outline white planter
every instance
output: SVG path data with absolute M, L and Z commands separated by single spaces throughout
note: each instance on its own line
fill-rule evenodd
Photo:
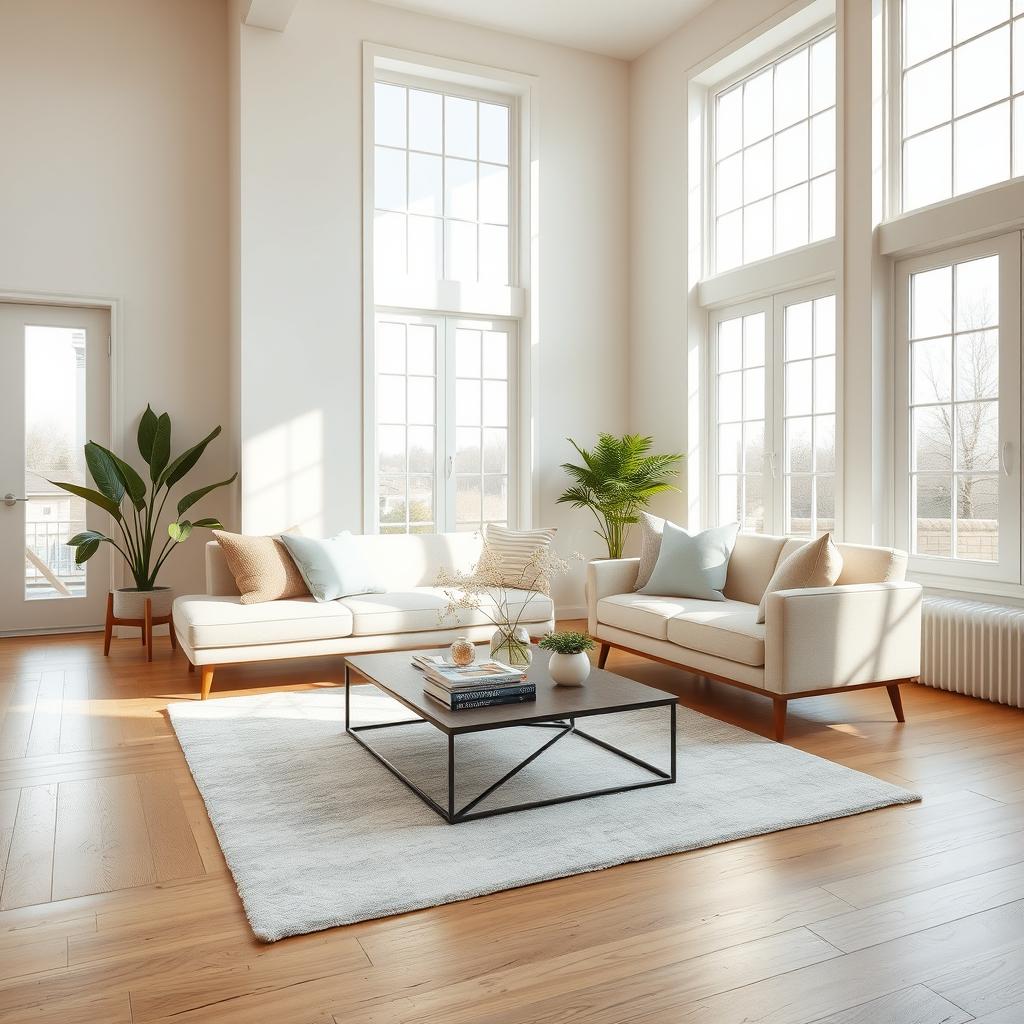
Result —
M 564 686 L 581 686 L 590 674 L 591 670 L 591 662 L 586 652 L 579 652 L 575 654 L 564 654 L 553 652 L 550 657 L 548 669 L 552 679 L 558 684 Z
M 152 617 L 156 618 L 170 615 L 174 597 L 172 587 L 157 587 L 151 590 L 140 590 L 136 588 L 124 588 L 113 591 L 113 613 L 115 618 L 122 619 L 143 620 L 145 615 L 145 602 L 148 597 L 152 603 Z

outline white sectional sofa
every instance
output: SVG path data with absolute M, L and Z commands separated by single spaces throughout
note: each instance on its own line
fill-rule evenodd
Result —
M 433 585 L 440 567 L 470 570 L 479 556 L 481 541 L 476 534 L 460 533 L 420 535 L 367 535 L 354 538 L 386 591 L 318 603 L 311 597 L 241 605 L 238 588 L 217 542 L 206 544 L 206 594 L 177 597 L 172 608 L 175 633 L 192 669 L 202 667 L 201 696 L 209 696 L 216 666 L 302 657 L 443 646 L 460 634 L 475 642 L 488 641 L 496 628 L 481 611 L 460 611 L 458 619 L 439 620 L 439 612 L 447 602 L 442 591 Z M 539 637 L 554 628 L 554 610 L 549 597 L 512 591 L 528 604 L 521 621 L 532 637 Z
M 723 602 L 635 594 L 639 558 L 595 561 L 588 566 L 587 595 L 590 634 L 601 643 L 599 664 L 604 665 L 611 647 L 624 649 L 707 677 L 766 694 L 774 700 L 776 739 L 783 740 L 788 700 L 846 689 L 886 686 L 898 721 L 904 721 L 899 690 L 900 682 L 916 681 L 920 670 L 921 586 L 905 581 L 907 554 L 886 548 L 839 544 L 844 566 L 836 586 L 775 592 L 767 598 L 765 624 L 756 624 L 756 611 L 777 564 L 806 541 L 783 537 L 740 534 L 730 560 Z

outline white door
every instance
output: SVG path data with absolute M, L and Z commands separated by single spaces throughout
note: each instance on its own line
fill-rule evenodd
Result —
M 87 440 L 109 445 L 109 314 L 106 310 L 0 303 L 0 634 L 102 625 L 111 575 L 110 546 L 104 543 L 86 565 L 78 566 L 67 539 L 88 528 L 110 533 L 109 515 L 50 483 L 58 480 L 94 487 L 85 470 L 83 447 Z

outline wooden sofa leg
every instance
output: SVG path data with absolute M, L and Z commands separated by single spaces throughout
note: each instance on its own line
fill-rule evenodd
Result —
M 900 723 L 905 723 L 905 716 L 902 704 L 902 701 L 898 683 L 891 684 L 886 687 L 896 719 Z
M 788 701 L 784 698 L 774 697 L 773 702 L 775 739 L 779 742 L 784 742 L 785 733 Z
M 598 661 L 598 666 L 600 669 L 604 669 L 607 661 L 610 650 L 610 645 L 606 643 L 601 643 Z
M 210 693 L 214 675 L 214 666 L 210 665 L 202 665 L 201 688 L 201 699 L 206 700 Z

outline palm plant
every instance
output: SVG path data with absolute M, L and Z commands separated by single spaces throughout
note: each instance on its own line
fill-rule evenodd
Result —
M 212 516 L 191 522 L 182 518 L 185 512 L 213 490 L 231 484 L 238 475 L 204 486 L 185 495 L 177 501 L 177 516 L 167 525 L 162 546 L 157 550 L 161 534 L 159 524 L 170 490 L 193 469 L 209 444 L 222 431 L 219 425 L 202 440 L 172 460 L 170 456 L 171 422 L 166 412 L 158 416 L 148 405 L 138 427 L 138 448 L 148 467 L 149 486 L 133 467 L 109 450 L 91 441 L 84 448 L 86 465 L 96 485 L 95 489 L 67 482 L 50 481 L 56 486 L 86 500 L 109 514 L 120 532 L 119 540 L 92 529 L 76 534 L 66 543 L 76 549 L 75 564 L 83 564 L 96 553 L 102 543 L 110 544 L 123 556 L 139 590 L 153 590 L 160 570 L 169 555 L 188 538 L 194 528 L 222 529 L 220 521 Z M 127 507 L 122 510 L 122 503 L 127 496 Z
M 558 498 L 558 502 L 570 504 L 575 508 L 588 508 L 596 518 L 599 527 L 594 531 L 606 542 L 609 558 L 621 558 L 630 526 L 638 521 L 638 513 L 646 507 L 653 496 L 663 492 L 680 490 L 670 482 L 684 457 L 680 454 L 655 455 L 649 454 L 654 442 L 651 437 L 629 434 L 620 438 L 610 434 L 601 433 L 592 451 L 586 450 L 570 438 L 570 442 L 583 460 L 583 465 L 566 464 L 562 467 L 575 482 Z

